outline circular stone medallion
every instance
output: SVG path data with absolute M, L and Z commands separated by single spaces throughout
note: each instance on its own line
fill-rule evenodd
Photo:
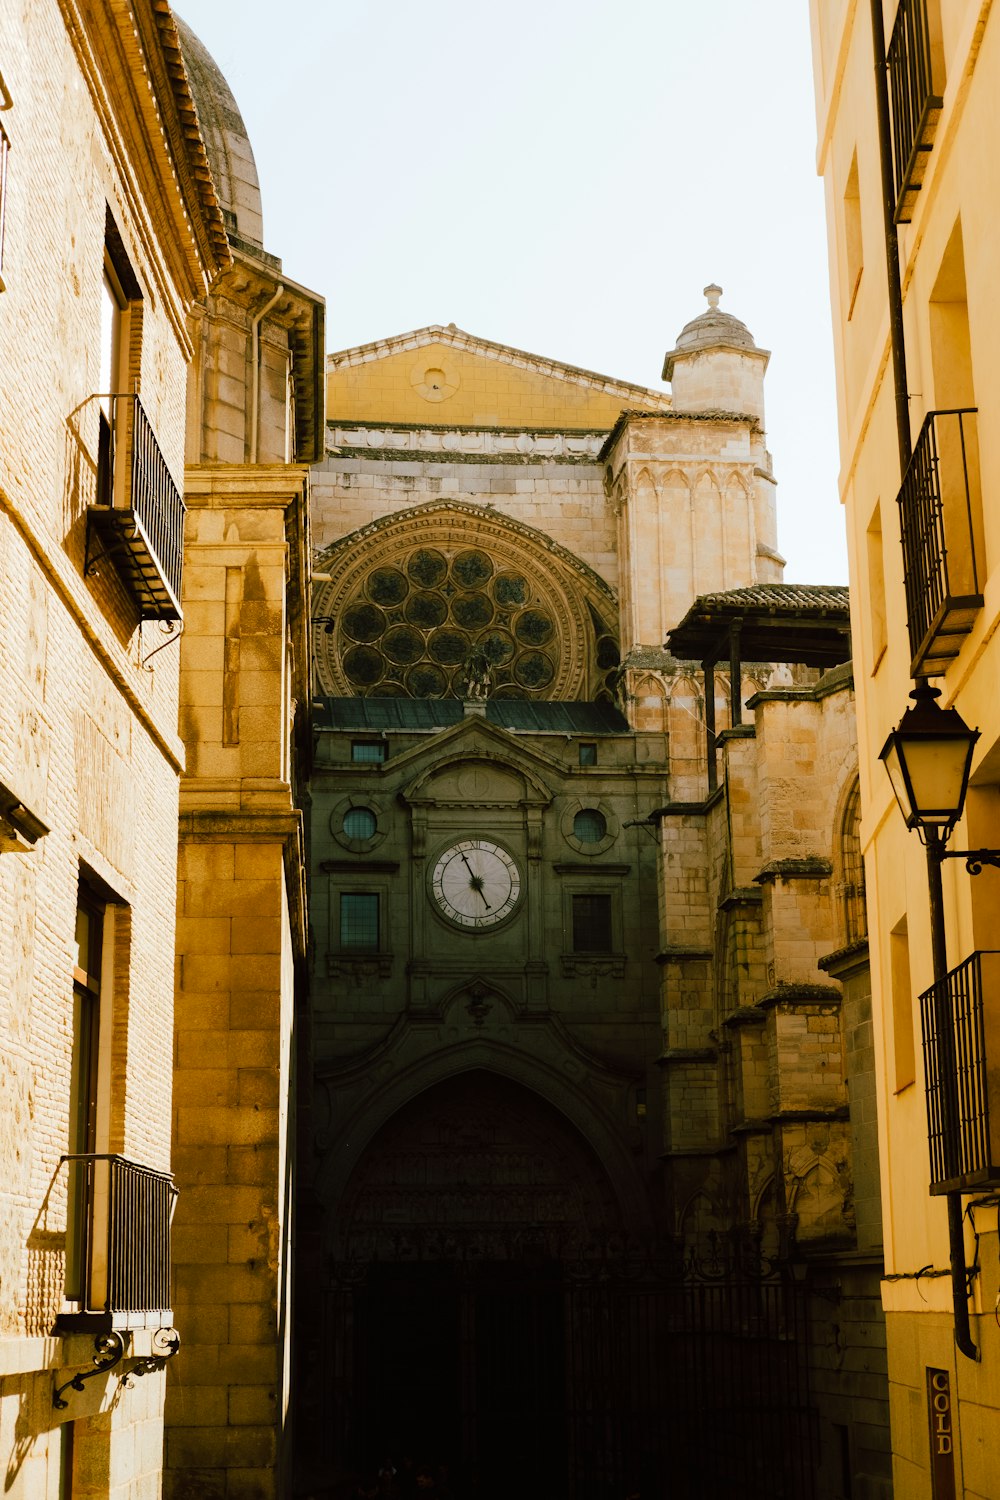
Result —
M 446 576 L 448 567 L 447 560 L 439 550 L 427 548 L 420 548 L 409 557 L 406 566 L 406 571 L 410 579 L 421 588 L 430 589 L 440 585 Z
M 459 625 L 470 630 L 482 629 L 491 622 L 494 612 L 494 606 L 486 594 L 477 592 L 456 595 L 451 603 L 451 615 Z
M 344 613 L 343 620 L 344 633 L 352 640 L 359 642 L 369 642 L 378 638 L 386 629 L 386 616 L 378 606 L 362 601 L 357 601 L 348 606 Z
M 442 624 L 447 616 L 447 604 L 439 594 L 422 590 L 411 593 L 406 602 L 404 610 L 405 618 L 411 625 L 426 630 Z
M 482 587 L 492 577 L 494 570 L 493 563 L 484 552 L 477 550 L 468 550 L 457 554 L 452 563 L 452 575 L 456 583 L 464 589 L 474 589 Z
M 515 632 L 518 639 L 528 645 L 538 646 L 544 644 L 552 636 L 554 627 L 550 617 L 539 609 L 527 609 L 518 618 L 515 625 Z
M 527 652 L 515 663 L 514 674 L 518 682 L 528 689 L 537 690 L 546 686 L 552 681 L 554 674 L 554 667 L 549 657 L 541 652 Z
M 396 567 L 384 566 L 374 570 L 366 582 L 366 590 L 370 598 L 377 604 L 388 607 L 401 603 L 409 591 L 409 584 L 404 574 Z
M 417 662 L 424 653 L 424 643 L 422 635 L 410 626 L 398 625 L 391 628 L 383 638 L 382 646 L 386 656 L 395 663 L 405 665 Z

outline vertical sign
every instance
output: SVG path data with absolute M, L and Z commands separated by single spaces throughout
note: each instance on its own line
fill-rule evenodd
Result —
M 955 1500 L 956 1495 L 953 1451 L 954 1445 L 954 1428 L 949 1371 L 927 1367 L 926 1372 L 930 1443 L 930 1466 L 933 1500 Z

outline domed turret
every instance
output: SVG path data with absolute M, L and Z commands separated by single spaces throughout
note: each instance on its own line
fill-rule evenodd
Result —
M 662 378 L 671 382 L 673 409 L 678 412 L 719 410 L 752 415 L 763 421 L 763 376 L 770 356 L 768 351 L 759 349 L 745 324 L 718 306 L 723 289 L 713 283 L 703 289 L 709 305 L 706 311 L 687 323 L 678 337 L 675 348 L 666 355 Z
M 223 74 L 199 38 L 175 13 L 174 19 L 217 194 L 223 209 L 227 231 L 254 247 L 263 247 L 261 194 L 253 153 L 248 134 L 234 96 Z

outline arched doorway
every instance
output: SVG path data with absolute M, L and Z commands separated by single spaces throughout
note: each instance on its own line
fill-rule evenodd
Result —
M 482 1069 L 440 1082 L 403 1106 L 377 1133 L 357 1163 L 335 1215 L 328 1312 L 338 1388 L 330 1458 L 335 1469 L 374 1467 L 384 1452 L 453 1465 L 480 1497 L 565 1493 L 571 1379 L 565 1272 L 589 1250 L 622 1234 L 621 1214 L 612 1182 L 590 1145 L 561 1113 L 529 1089 Z

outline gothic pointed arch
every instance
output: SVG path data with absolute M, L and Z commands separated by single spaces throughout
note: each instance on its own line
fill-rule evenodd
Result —
M 482 657 L 493 697 L 553 700 L 592 700 L 610 695 L 620 658 L 617 629 L 618 607 L 614 593 L 589 565 L 530 526 L 495 511 L 459 501 L 434 502 L 385 517 L 339 540 L 319 555 L 319 568 L 330 575 L 314 600 L 314 614 L 328 623 L 316 637 L 316 666 L 321 688 L 328 695 L 433 698 L 464 696 L 470 661 Z
M 484 1028 L 449 1046 L 416 1056 L 409 1064 L 397 1069 L 386 1068 L 378 1084 L 339 1124 L 336 1141 L 331 1138 L 317 1170 L 317 1190 L 321 1200 L 332 1207 L 341 1202 L 357 1164 L 382 1127 L 420 1095 L 451 1078 L 474 1072 L 504 1079 L 537 1096 L 579 1133 L 602 1164 L 611 1182 L 623 1225 L 637 1232 L 647 1232 L 650 1226 L 650 1205 L 626 1132 L 603 1104 L 581 1059 L 572 1069 L 537 1050 L 531 1050 Z

